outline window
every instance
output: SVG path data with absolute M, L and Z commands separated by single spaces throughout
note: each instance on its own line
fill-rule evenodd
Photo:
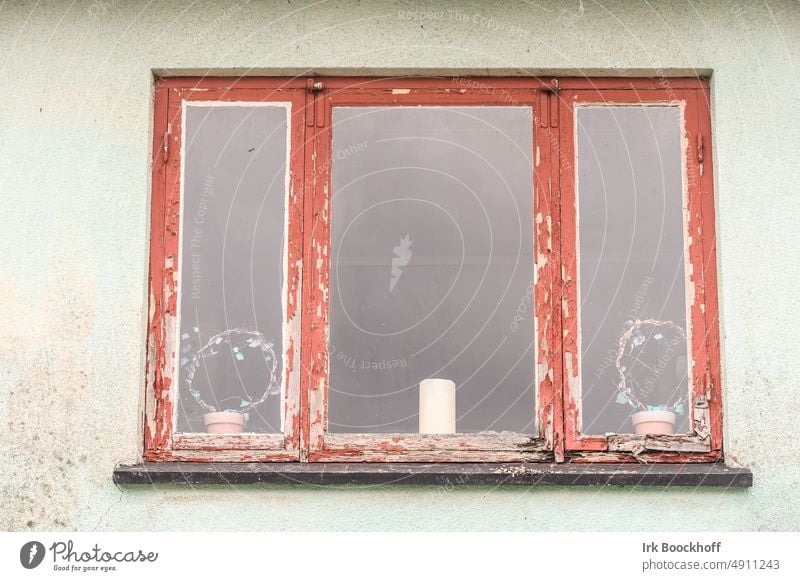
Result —
M 145 454 L 147 460 L 285 462 L 594 462 L 622 461 L 701 462 L 721 459 L 721 410 L 708 83 L 700 79 L 445 78 L 161 79 L 156 88 L 150 278 L 151 285 Z

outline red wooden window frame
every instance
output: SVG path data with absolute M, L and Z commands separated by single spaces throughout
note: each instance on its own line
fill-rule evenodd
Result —
M 705 79 L 659 79 L 501 78 L 179 78 L 159 79 L 155 91 L 150 271 L 150 292 L 144 456 L 149 461 L 249 461 L 422 462 L 627 461 L 706 462 L 721 459 L 721 413 L 713 187 L 711 170 L 709 92 Z M 398 434 L 343 435 L 326 433 L 328 365 L 328 296 L 330 227 L 332 107 L 339 106 L 412 106 L 421 105 L 530 106 L 533 110 L 534 175 L 534 249 L 536 277 L 535 294 L 539 434 L 432 435 Z M 622 104 L 651 103 L 680 104 L 684 110 L 688 188 L 689 269 L 695 294 L 691 312 L 693 371 L 692 435 L 582 437 L 579 424 L 580 392 L 577 309 L 574 108 L 588 102 Z M 284 408 L 285 435 L 250 434 L 236 435 L 173 434 L 173 418 L 179 250 L 182 102 L 195 100 L 208 101 L 287 102 L 292 104 L 287 248 L 289 269 L 287 297 Z
M 194 461 L 297 461 L 299 457 L 300 422 L 299 415 L 301 382 L 300 361 L 301 323 L 300 317 L 303 214 L 304 123 L 307 94 L 303 81 L 265 80 L 256 84 L 243 83 L 235 87 L 213 82 L 184 83 L 174 79 L 158 83 L 155 98 L 155 122 L 158 129 L 154 134 L 153 177 L 151 218 L 148 386 L 145 408 L 145 459 L 152 460 Z M 178 295 L 180 255 L 180 228 L 183 131 L 183 103 L 192 101 L 211 102 L 290 102 L 289 190 L 287 230 L 287 296 L 284 328 L 286 351 L 282 353 L 285 379 L 283 387 L 283 434 L 247 434 L 235 436 L 173 433 L 177 384 L 175 367 L 178 331 Z
M 708 96 L 705 83 L 694 88 L 675 87 L 642 89 L 634 87 L 622 90 L 599 90 L 591 87 L 565 90 L 560 94 L 561 151 L 564 158 L 573 162 L 561 166 L 563 294 L 563 332 L 565 407 L 565 441 L 567 453 L 575 460 L 598 461 L 644 459 L 671 462 L 719 460 L 721 449 L 721 400 L 719 394 L 719 342 L 718 338 L 714 217 L 710 151 L 706 156 L 710 116 Z M 685 173 L 684 211 L 687 227 L 685 233 L 689 295 L 690 385 L 690 434 L 665 436 L 620 435 L 584 436 L 580 429 L 581 389 L 579 329 L 577 199 L 575 184 L 576 162 L 576 108 L 587 105 L 626 106 L 661 105 L 681 107 L 682 112 Z
M 536 131 L 541 94 L 540 87 L 517 87 L 514 83 L 494 82 L 484 84 L 476 90 L 469 90 L 462 86 L 455 90 L 456 81 L 450 79 L 428 82 L 362 80 L 326 81 L 327 90 L 317 97 L 324 117 L 313 137 L 317 160 L 323 160 L 318 172 L 313 164 L 310 170 L 316 177 L 312 212 L 317 219 L 310 234 L 309 270 L 306 279 L 311 281 L 311 297 L 306 314 L 310 330 L 311 343 L 305 362 L 312 374 L 307 395 L 309 412 L 302 417 L 308 424 L 301 433 L 309 435 L 303 442 L 310 461 L 449 461 L 458 462 L 481 461 L 540 461 L 553 457 L 552 403 L 553 383 L 548 372 L 538 373 L 538 434 L 520 434 L 498 433 L 464 435 L 372 434 L 359 435 L 326 433 L 328 368 L 328 294 L 317 289 L 327 289 L 330 266 L 328 247 L 330 239 L 329 216 L 332 189 L 330 181 L 332 132 L 332 108 L 340 106 L 498 106 L 509 105 L 530 107 L 533 111 L 532 142 L 540 149 L 548 146 L 544 132 Z M 534 256 L 538 256 L 535 301 L 544 303 L 553 297 L 553 261 L 549 260 L 548 250 L 553 248 L 551 225 L 548 165 L 535 166 L 532 178 L 535 208 L 543 215 L 534 225 Z M 552 369 L 553 326 L 544 317 L 551 309 L 537 309 L 537 361 L 539 369 Z

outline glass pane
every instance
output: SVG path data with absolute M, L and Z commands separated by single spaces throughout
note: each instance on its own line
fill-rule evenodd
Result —
M 454 416 L 456 432 L 503 431 L 533 432 L 535 428 L 534 321 L 531 311 L 533 261 L 532 110 L 527 107 L 343 107 L 334 109 L 331 277 L 329 431 L 357 433 L 418 433 L 420 383 L 427 378 L 454 381 L 457 397 L 447 394 L 448 382 L 432 382 L 429 406 L 443 416 L 425 425 L 450 425 Z
M 185 111 L 184 137 L 185 141 L 181 238 L 179 400 L 177 432 L 251 432 L 272 433 L 281 431 L 282 342 L 284 258 L 284 231 L 287 179 L 287 108 L 279 105 L 188 105 Z
M 680 108 L 666 106 L 607 106 L 577 108 L 577 138 L 581 304 L 580 319 L 582 392 L 582 430 L 583 434 L 634 433 L 633 419 L 644 422 L 652 420 L 662 424 L 640 424 L 640 433 L 670 432 L 669 419 L 675 419 L 677 432 L 686 432 L 688 425 L 686 406 L 689 391 L 686 330 L 687 317 L 684 254 L 683 175 Z M 632 414 L 641 411 L 667 411 L 675 414 L 640 415 L 633 418 Z

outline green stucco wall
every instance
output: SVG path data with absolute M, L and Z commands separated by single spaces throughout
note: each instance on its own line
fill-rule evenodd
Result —
M 800 370 L 797 297 L 800 284 L 800 121 L 800 4 L 787 2 L 631 2 L 613 1 L 437 3 L 343 2 L 132 2 L 93 0 L 86 2 L 11 2 L 0 6 L 0 435 L 0 528 L 9 529 L 191 530 L 195 529 L 268 530 L 583 530 L 799 529 L 800 455 L 796 434 Z M 727 459 L 754 470 L 755 485 L 749 490 L 589 488 L 280 488 L 117 489 L 110 480 L 115 463 L 136 461 L 140 453 L 145 347 L 152 72 L 203 73 L 208 71 L 249 74 L 350 73 L 577 74 L 713 74 L 713 110 Z

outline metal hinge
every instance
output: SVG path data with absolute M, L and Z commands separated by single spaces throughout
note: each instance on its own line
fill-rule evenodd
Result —
M 547 96 L 547 102 L 549 126 L 554 128 L 559 126 L 559 98 L 560 88 L 558 79 L 551 79 L 550 83 L 545 89 Z
M 696 151 L 697 159 L 699 166 L 700 175 L 703 175 L 704 149 L 704 139 L 702 133 L 698 133 L 697 138 L 697 147 Z
M 325 119 L 325 103 L 320 93 L 325 89 L 324 82 L 312 79 L 307 79 L 306 89 L 309 94 L 307 101 L 306 124 L 310 127 L 315 125 L 323 128 Z
M 171 123 L 168 123 L 166 133 L 164 134 L 162 146 L 163 156 L 163 163 L 167 163 L 169 158 L 169 145 L 171 134 Z

